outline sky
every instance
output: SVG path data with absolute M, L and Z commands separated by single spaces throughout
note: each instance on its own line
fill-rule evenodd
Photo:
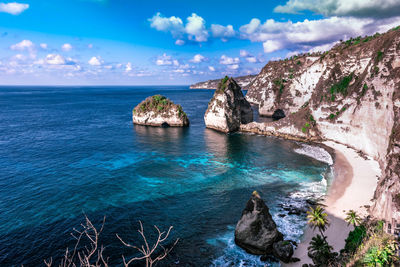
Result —
M 325 51 L 340 40 L 386 31 L 400 24 L 400 0 L 392 0 L 229 0 L 72 0 L 32 1 L 10 2 L 0 0 L 0 85 L 185 85 L 204 80 L 221 78 L 226 75 L 235 76 L 257 74 L 268 61 L 282 59 L 299 53 Z

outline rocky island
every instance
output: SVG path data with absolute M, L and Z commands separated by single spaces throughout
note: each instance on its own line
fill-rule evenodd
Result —
M 175 104 L 170 100 L 164 96 L 160 95 L 155 95 L 147 98 L 135 107 L 132 112 L 132 119 L 134 124 L 151 126 L 172 127 L 182 127 L 189 126 L 189 121 L 187 116 L 180 105 Z
M 233 78 L 226 77 L 219 81 L 218 87 L 208 105 L 208 107 L 204 116 L 206 127 L 227 133 L 239 130 L 241 124 L 245 124 L 253 121 L 253 111 L 249 102 L 245 98 L 240 87 Z
M 204 82 L 200 82 L 195 84 L 190 85 L 190 89 L 217 89 L 220 79 L 215 79 L 217 80 L 209 80 Z M 234 78 L 237 83 L 243 90 L 247 90 L 248 86 L 253 80 L 257 75 L 248 75 L 244 76 L 236 77 Z

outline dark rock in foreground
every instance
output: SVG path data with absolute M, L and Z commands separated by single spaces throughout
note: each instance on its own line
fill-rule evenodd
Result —
M 282 261 L 286 263 L 290 262 L 291 259 L 294 252 L 293 247 L 293 245 L 288 241 L 279 241 L 273 244 L 273 255 L 278 258 Z
M 235 243 L 249 253 L 259 255 L 272 254 L 274 243 L 281 241 L 283 239 L 283 235 L 278 230 L 274 221 L 273 220 L 268 208 L 257 192 L 253 192 L 251 197 L 242 213 L 242 216 L 236 226 L 235 233 Z
M 175 104 L 171 101 L 165 97 L 160 95 L 155 95 L 147 98 L 134 108 L 132 112 L 132 119 L 134 124 L 153 126 L 166 127 L 173 126 L 180 127 L 184 127 L 189 125 L 189 121 L 186 114 L 180 105 Z

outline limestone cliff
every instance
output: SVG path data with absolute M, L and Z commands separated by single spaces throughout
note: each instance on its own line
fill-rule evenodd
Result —
M 132 112 L 132 119 L 134 124 L 153 126 L 163 126 L 161 127 L 176 126 L 183 127 L 189 125 L 189 121 L 186 114 L 180 105 L 175 104 L 171 101 L 165 97 L 160 95 L 155 95 L 147 98 L 134 108 Z
M 253 111 L 251 106 L 245 98 L 240 87 L 233 78 L 226 77 L 220 81 L 218 88 L 215 92 L 213 97 L 209 103 L 207 110 L 204 116 L 205 123 L 207 128 L 210 128 L 227 133 L 239 130 L 240 125 L 248 123 L 253 120 Z
M 209 80 L 204 82 L 200 82 L 192 85 L 191 84 L 190 89 L 217 89 L 220 79 L 216 79 L 218 80 Z M 234 78 L 237 83 L 243 90 L 247 90 L 248 85 L 249 85 L 256 76 L 257 75 L 245 75 L 247 76 L 242 76 Z
M 388 220 L 395 219 L 400 221 L 400 80 L 400 28 L 398 27 L 386 33 L 372 36 L 355 38 L 338 44 L 329 51 L 321 54 L 307 54 L 268 63 L 250 85 L 246 98 L 251 102 L 259 104 L 260 113 L 269 116 L 277 109 L 282 109 L 288 117 L 276 122 L 268 123 L 252 123 L 241 126 L 241 130 L 302 140 L 331 140 L 345 144 L 379 161 L 383 174 L 379 181 L 375 196 L 375 204 L 372 208 L 373 215 Z

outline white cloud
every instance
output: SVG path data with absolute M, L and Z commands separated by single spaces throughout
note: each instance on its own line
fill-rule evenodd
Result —
M 125 67 L 125 71 L 128 72 L 132 71 L 132 64 L 129 62 L 128 62 Z
M 46 50 L 48 47 L 49 46 L 45 43 L 41 43 L 40 46 L 42 49 Z
M 206 58 L 200 54 L 197 54 L 189 61 L 195 63 L 200 63 L 204 61 L 205 61 Z
M 33 45 L 32 41 L 28 40 L 24 40 L 20 42 L 11 46 L 11 50 L 16 50 L 20 51 L 27 50 L 32 50 L 34 47 L 34 43 Z
M 220 64 L 226 65 L 230 65 L 239 63 L 240 61 L 241 60 L 237 57 L 234 58 L 226 56 L 227 55 L 222 55 L 220 59 Z
M 161 57 L 160 55 L 156 61 L 156 65 L 161 66 L 168 65 L 172 65 L 173 63 L 172 57 L 168 55 L 165 52 Z
M 45 61 L 47 64 L 54 65 L 64 65 L 66 62 L 63 56 L 62 56 L 58 54 L 48 54 L 46 57 Z
M 251 57 L 247 57 L 245 58 L 247 62 L 252 63 L 256 63 L 257 62 L 257 58 L 253 56 L 249 56 Z
M 211 30 L 213 37 L 224 39 L 222 40 L 227 41 L 227 39 L 235 37 L 236 33 L 232 25 L 222 26 L 223 25 L 213 24 L 211 26 Z
M 201 17 L 194 13 L 193 12 L 191 16 L 187 18 L 187 23 L 185 27 L 185 31 L 189 36 L 189 40 L 194 40 L 198 42 L 205 42 L 208 40 L 208 36 L 209 36 L 208 32 L 205 28 L 205 20 Z
M 88 48 L 91 49 L 93 48 L 93 44 L 88 44 Z
M 181 46 L 185 44 L 185 41 L 184 41 L 180 39 L 179 39 L 175 41 L 175 44 Z
M 178 39 L 175 43 L 178 45 L 182 45 L 186 42 L 182 39 L 185 37 L 190 41 L 201 42 L 207 42 L 209 34 L 205 26 L 205 20 L 201 17 L 194 13 L 190 16 L 187 19 L 186 25 L 185 26 L 181 18 L 173 16 L 169 17 L 164 17 L 158 12 L 153 17 L 149 19 L 150 25 L 153 29 L 154 28 L 159 31 L 167 32 L 171 33 L 173 37 Z
M 246 57 L 250 56 L 249 52 L 245 50 L 240 50 L 240 56 L 242 57 Z
M 208 69 L 213 72 L 215 71 L 215 68 L 212 66 L 208 66 Z
M 400 13 L 400 1 L 396 0 L 289 0 L 284 5 L 280 5 L 275 8 L 274 11 L 280 13 L 286 13 L 297 14 L 306 10 L 326 16 L 342 16 L 365 17 L 380 17 L 378 18 L 398 16 Z
M 173 60 L 173 65 L 175 66 L 179 66 L 179 61 L 177 60 Z
M 8 13 L 14 15 L 18 15 L 29 8 L 29 4 L 26 4 L 13 2 L 11 3 L 0 3 L 0 12 Z
M 72 45 L 68 43 L 64 43 L 66 44 L 63 44 L 61 48 L 62 48 L 63 51 L 67 52 L 71 50 L 72 49 Z
M 263 42 L 264 53 L 270 53 L 279 50 L 286 49 L 292 51 L 307 51 L 315 47 L 327 45 L 339 40 L 361 35 L 369 35 L 379 31 L 380 32 L 385 31 L 397 23 L 400 23 L 400 17 L 396 17 L 388 19 L 382 19 L 378 20 L 371 18 L 337 17 L 332 17 L 316 20 L 306 20 L 293 23 L 292 21 L 280 22 L 270 19 L 261 24 L 258 19 L 252 19 L 249 24 L 240 27 L 240 38 L 250 40 L 253 42 Z
M 270 53 L 279 50 L 284 47 L 283 46 L 282 43 L 278 40 L 267 40 L 267 41 L 263 43 L 263 48 L 265 53 Z
M 239 66 L 238 64 L 232 64 L 234 65 L 230 65 L 226 66 L 228 67 L 228 69 L 232 70 L 236 70 L 240 67 Z
M 102 65 L 103 62 L 100 57 L 95 57 L 95 56 L 91 58 L 88 62 L 90 65 L 94 66 L 98 66 Z
M 160 12 L 159 12 L 150 19 L 148 20 L 152 23 L 149 25 L 159 31 L 169 32 L 175 37 L 181 36 L 184 30 L 184 28 L 182 20 L 178 17 L 172 16 L 168 18 L 167 17 L 163 17 Z

